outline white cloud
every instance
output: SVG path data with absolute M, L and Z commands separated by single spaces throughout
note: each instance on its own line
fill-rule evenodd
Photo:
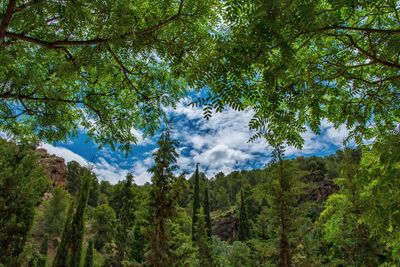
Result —
M 84 166 L 88 166 L 92 167 L 94 172 L 100 180 L 105 180 L 109 181 L 114 184 L 118 182 L 119 180 L 124 179 L 129 170 L 121 169 L 116 163 L 110 164 L 104 157 L 100 157 L 98 162 L 92 162 L 87 160 L 81 156 L 66 148 L 54 146 L 50 144 L 45 143 L 40 145 L 40 147 L 46 149 L 49 154 L 53 154 L 60 157 L 64 158 L 67 163 L 71 161 L 77 161 L 80 165 Z
M 41 145 L 40 146 L 40 147 L 46 149 L 49 154 L 53 154 L 60 157 L 64 158 L 66 162 L 75 161 L 84 166 L 86 166 L 91 163 L 85 159 L 81 156 L 75 153 L 70 150 L 63 147 L 57 147 L 50 144 L 45 143 Z
M 177 104 L 176 109 L 166 108 L 165 110 L 175 121 L 175 128 L 172 133 L 174 139 L 181 143 L 178 149 L 180 156 L 177 161 L 180 171 L 193 172 L 196 163 L 200 163 L 203 172 L 210 177 L 221 171 L 227 174 L 235 170 L 264 166 L 270 159 L 272 148 L 268 146 L 262 138 L 252 143 L 247 142 L 254 133 L 248 129 L 248 124 L 254 113 L 250 110 L 240 112 L 227 108 L 220 113 L 216 113 L 208 120 L 203 119 L 203 112 L 201 108 L 193 108 L 187 105 L 189 98 L 185 100 Z M 125 177 L 128 171 L 132 172 L 137 184 L 143 184 L 150 181 L 151 174 L 146 171 L 153 165 L 152 153 L 157 149 L 151 146 L 151 151 L 146 151 L 129 159 L 121 159 L 115 155 L 113 151 L 105 150 L 99 151 L 100 155 L 98 162 L 88 162 L 84 158 L 65 148 L 45 144 L 44 146 L 48 151 L 64 158 L 68 161 L 75 160 L 84 165 L 90 164 L 100 179 L 104 179 L 114 183 Z M 342 147 L 344 139 L 348 136 L 349 130 L 342 126 L 337 129 L 329 122 L 324 119 L 321 123 L 321 136 L 316 135 L 309 129 L 301 135 L 305 140 L 302 151 L 292 147 L 286 147 L 285 156 L 310 155 L 327 151 L 332 151 L 332 147 Z M 131 130 L 139 139 L 139 145 L 154 145 L 154 138 L 143 140 L 141 131 Z M 133 166 L 128 168 L 123 168 L 119 166 Z

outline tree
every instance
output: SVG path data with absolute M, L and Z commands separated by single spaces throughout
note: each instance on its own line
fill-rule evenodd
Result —
M 126 177 L 126 180 L 118 184 L 110 203 L 116 212 L 117 219 L 116 232 L 116 244 L 118 248 L 117 259 L 116 259 L 121 265 L 125 257 L 131 254 L 130 246 L 131 246 L 129 238 L 128 233 L 134 225 L 135 217 L 135 212 L 136 208 L 135 197 L 133 191 L 133 175 L 129 172 Z
M 102 204 L 104 205 L 100 205 L 93 210 L 93 223 L 92 227 L 94 231 L 94 235 L 93 242 L 96 249 L 100 250 L 109 242 L 113 239 L 115 231 L 116 219 L 116 215 L 114 211 L 111 207 L 106 204 Z
M 248 126 L 257 132 L 254 138 L 266 138 L 271 144 L 287 140 L 288 144 L 301 147 L 303 140 L 301 133 L 305 131 L 307 126 L 316 133 L 320 133 L 320 126 L 328 121 L 336 127 L 344 123 L 358 141 L 393 129 L 398 122 L 400 106 L 398 99 L 400 75 L 400 64 L 397 60 L 398 46 L 400 39 L 398 8 L 397 1 L 386 0 L 366 1 L 330 1 L 276 0 L 272 1 L 256 0 L 224 1 L 223 18 L 225 27 L 216 33 L 216 51 L 212 56 L 196 63 L 207 68 L 206 74 L 198 71 L 198 88 L 209 86 L 213 92 L 197 101 L 204 105 L 205 116 L 209 117 L 213 108 L 220 112 L 227 105 L 236 110 L 252 109 L 254 114 Z
M 53 261 L 53 267 L 67 267 L 68 265 L 69 248 L 70 244 L 71 224 L 74 211 L 74 207 L 76 203 L 76 202 L 75 198 L 74 201 L 70 203 L 69 207 L 68 208 L 67 216 L 65 221 L 62 234 L 61 241 L 57 249 L 56 255 Z
M 13 144 L 0 138 L 0 237 L 0 264 L 7 266 L 18 266 L 18 256 L 22 251 L 34 218 L 34 208 L 40 203 L 42 194 L 44 193 L 50 183 L 49 179 L 45 175 L 38 163 L 37 158 L 32 148 L 27 146 Z
M 244 241 L 245 241 L 251 237 L 250 227 L 250 223 L 248 217 L 246 209 L 246 204 L 243 197 L 243 193 L 241 190 L 240 195 L 240 200 L 239 219 L 239 223 L 238 240 L 243 242 Z
M 208 232 L 206 218 L 204 211 L 201 207 L 198 212 L 198 221 L 196 225 L 196 230 L 195 235 L 196 233 L 195 241 L 196 239 L 196 245 L 198 248 L 198 255 L 200 266 L 209 267 L 214 266 L 213 263 L 212 255 L 211 240 L 208 235 Z
M 44 204 L 44 209 L 42 214 L 39 218 L 35 226 L 38 228 L 35 232 L 36 235 L 40 235 L 49 234 L 50 238 L 61 236 L 62 232 L 62 227 L 66 218 L 67 209 L 69 204 L 69 197 L 68 193 L 64 190 L 58 187 L 55 187 L 52 192 L 52 198 Z
M 92 171 L 90 166 L 86 167 L 82 166 L 76 161 L 72 161 L 67 163 L 68 172 L 67 177 L 68 186 L 67 187 L 68 191 L 71 195 L 75 195 L 79 190 L 81 182 L 82 177 L 84 177 L 88 172 L 91 172 L 90 177 L 90 183 L 91 183 L 90 187 L 91 189 L 89 194 L 88 203 L 91 206 L 96 207 L 98 203 L 99 199 L 100 190 L 97 178 L 95 174 Z
M 206 226 L 207 234 L 207 235 L 210 239 L 212 234 L 212 229 L 210 213 L 209 202 L 208 191 L 208 187 L 205 188 L 204 199 L 203 207 L 204 213 Z
M 153 155 L 155 165 L 148 170 L 153 174 L 152 178 L 152 182 L 150 219 L 151 223 L 149 243 L 149 250 L 147 254 L 147 258 L 150 265 L 155 267 L 170 266 L 170 244 L 167 229 L 167 221 L 174 213 L 176 200 L 171 193 L 171 186 L 175 178 L 174 179 L 173 171 L 177 169 L 176 162 L 178 155 L 176 151 L 177 142 L 171 139 L 170 127 L 167 127 L 161 134 L 158 144 L 159 148 Z
M 48 251 L 48 246 L 49 236 L 48 234 L 44 235 L 44 236 L 40 246 L 40 249 L 38 254 L 33 256 L 34 258 L 36 255 L 36 259 L 34 261 L 34 266 L 37 267 L 46 267 Z
M 198 168 L 199 164 L 196 164 L 196 168 L 195 173 L 193 178 L 194 180 L 193 203 L 192 222 L 192 241 L 196 242 L 196 226 L 198 219 L 198 212 L 200 208 L 200 179 L 199 170 Z
M 82 249 L 82 245 L 84 234 L 84 221 L 85 211 L 87 204 L 89 194 L 91 179 L 90 181 L 91 174 L 88 169 L 84 177 L 82 177 L 78 200 L 75 212 L 73 214 L 74 206 L 73 204 L 69 209 L 67 219 L 65 224 L 61 242 L 59 247 L 58 247 L 56 256 L 53 262 L 53 267 L 70 267 L 79 266 L 81 261 Z
M 106 1 L 99 3 L 37 1 L 29 3 L 10 0 L 0 2 L 0 62 L 2 62 L 0 70 L 0 130 L 16 136 L 33 136 L 50 141 L 63 140 L 77 134 L 79 127 L 85 128 L 88 135 L 100 144 L 108 144 L 113 148 L 129 150 L 138 137 L 131 129 L 140 129 L 145 133 L 153 134 L 158 127 L 163 113 L 161 106 L 168 106 L 177 102 L 182 95 L 184 81 L 181 78 L 195 69 L 194 59 L 207 54 L 208 43 L 211 39 L 210 28 L 216 20 L 214 1 L 149 1 L 138 3 Z
M 94 261 L 93 256 L 94 258 L 94 251 L 93 242 L 94 241 L 90 240 L 87 247 L 85 261 L 84 263 L 84 267 L 93 267 Z
M 335 181 L 340 188 L 338 192 L 330 196 L 326 202 L 324 211 L 320 214 L 320 222 L 322 226 L 323 236 L 331 258 L 339 264 L 349 265 L 354 263 L 365 266 L 383 265 L 397 265 L 400 261 L 397 253 L 393 253 L 393 248 L 397 247 L 398 243 L 394 237 L 398 234 L 393 222 L 398 221 L 392 219 L 394 207 L 398 201 L 397 181 L 392 178 L 400 177 L 398 152 L 393 152 L 397 149 L 399 142 L 399 133 L 379 138 L 374 145 L 364 148 L 361 159 L 356 151 L 349 149 L 344 150 L 340 177 Z

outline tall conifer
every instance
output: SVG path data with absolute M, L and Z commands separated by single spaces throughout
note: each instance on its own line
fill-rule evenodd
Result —
M 193 204 L 192 223 L 192 241 L 196 241 L 196 227 L 198 220 L 198 215 L 200 207 L 200 185 L 199 164 L 197 164 L 194 176 L 194 183 L 193 200 Z
M 79 200 L 74 214 L 72 218 L 73 208 L 74 210 L 72 203 L 68 211 L 68 215 L 66 220 L 62 237 L 61 243 L 59 247 L 55 258 L 53 262 L 53 267 L 71 267 L 80 266 L 80 262 L 82 253 L 82 245 L 84 234 L 84 219 L 85 211 L 87 204 L 90 187 L 90 183 L 89 176 L 85 175 L 82 180 L 82 186 L 80 187 Z
M 205 188 L 204 196 L 204 200 L 203 207 L 205 219 L 207 234 L 208 237 L 210 238 L 212 234 L 211 221 L 209 204 L 208 187 Z
M 152 178 L 153 186 L 151 198 L 151 211 L 150 220 L 152 221 L 150 233 L 149 250 L 146 256 L 148 261 L 149 265 L 156 267 L 171 266 L 171 254 L 170 244 L 167 231 L 167 221 L 174 213 L 175 200 L 171 195 L 171 185 L 174 180 L 173 171 L 177 169 L 176 162 L 178 155 L 176 151 L 177 141 L 171 140 L 170 129 L 168 128 L 162 133 L 158 142 L 159 148 L 153 155 L 156 164 L 148 170 L 153 174 Z
M 85 261 L 84 263 L 84 267 L 93 267 L 93 261 L 94 251 L 93 242 L 94 241 L 90 240 L 87 247 Z
M 240 194 L 240 201 L 239 220 L 239 230 L 238 237 L 239 241 L 245 241 L 249 239 L 250 237 L 250 225 L 246 209 L 246 205 L 243 197 L 243 193 L 241 189 Z

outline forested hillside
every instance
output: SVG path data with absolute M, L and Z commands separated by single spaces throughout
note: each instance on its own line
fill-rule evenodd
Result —
M 166 131 L 160 138 L 158 151 L 154 153 L 155 165 L 149 170 L 153 173 L 152 184 L 136 185 L 133 175 L 129 174 L 117 184 L 113 185 L 106 181 L 99 181 L 87 166 L 81 166 L 75 161 L 68 162 L 67 185 L 60 184 L 56 185 L 46 176 L 38 160 L 38 153 L 31 147 L 25 147 L 2 141 L 1 164 L 2 168 L 1 203 L 8 203 L 1 209 L 1 261 L 6 266 L 122 266 L 276 266 L 287 264 L 295 266 L 389 266 L 399 264 L 398 243 L 398 219 L 400 170 L 398 149 L 400 145 L 399 133 L 394 134 L 361 149 L 346 148 L 326 157 L 300 157 L 285 159 L 282 147 L 275 149 L 273 159 L 265 168 L 247 171 L 236 171 L 229 174 L 218 173 L 215 177 L 205 177 L 198 164 L 195 172 L 185 177 L 174 164 L 177 156 L 175 152 L 176 144 Z
M 400 0 L 10 0 L 0 0 L 0 267 L 114 267 L 143 266 L 160 267 L 279 266 L 400 267 Z

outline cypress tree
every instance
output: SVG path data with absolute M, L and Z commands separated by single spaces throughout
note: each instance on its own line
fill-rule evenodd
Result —
M 153 174 L 152 178 L 153 186 L 151 194 L 151 208 L 150 221 L 152 222 L 151 226 L 149 242 L 149 250 L 146 256 L 150 266 L 158 267 L 165 266 L 171 266 L 171 253 L 170 242 L 168 238 L 167 227 L 166 221 L 174 214 L 175 200 L 171 194 L 171 186 L 174 180 L 173 171 L 177 169 L 176 162 L 178 155 L 176 151 L 177 141 L 171 140 L 169 127 L 161 135 L 158 142 L 159 148 L 153 155 L 156 164 L 148 170 Z
M 64 227 L 61 239 L 61 243 L 59 245 L 57 250 L 56 255 L 53 261 L 53 267 L 63 267 L 67 266 L 68 258 L 68 249 L 70 245 L 71 225 L 75 203 L 75 201 L 74 201 L 72 202 L 71 202 L 68 208 L 67 216 L 64 225 Z
M 80 266 L 80 262 L 82 253 L 82 244 L 84 236 L 84 220 L 85 210 L 87 205 L 90 187 L 90 183 L 89 176 L 85 176 L 82 182 L 82 188 L 79 199 L 78 206 L 71 224 L 71 233 L 70 262 L 71 266 Z
M 192 241 L 196 241 L 196 227 L 198 220 L 198 215 L 200 207 L 200 196 L 199 192 L 200 188 L 199 182 L 200 184 L 199 166 L 199 164 L 196 164 L 196 168 L 194 176 L 194 183 L 193 200 L 193 204 L 192 223 Z
M 46 265 L 47 259 L 48 247 L 49 235 L 47 234 L 45 234 L 41 243 L 40 249 L 39 254 L 40 252 L 39 256 L 36 267 L 45 267 Z
M 84 267 L 93 267 L 93 259 L 94 253 L 93 242 L 94 241 L 90 240 L 87 247 L 85 260 Z
M 241 241 L 245 241 L 249 239 L 250 237 L 250 226 L 247 214 L 245 202 L 243 197 L 243 193 L 244 192 L 240 191 L 240 201 L 239 220 L 239 227 L 238 240 Z
M 213 262 L 211 245 L 211 241 L 208 236 L 208 231 L 207 226 L 206 217 L 204 213 L 204 210 L 201 208 L 198 213 L 198 221 L 196 227 L 196 244 L 198 248 L 198 254 L 200 266 L 206 267 L 210 267 L 214 266 Z
M 82 181 L 82 185 L 80 189 L 79 199 L 76 210 L 73 216 L 74 205 L 71 204 L 68 211 L 68 215 L 65 224 L 60 246 L 57 250 L 56 256 L 53 262 L 53 267 L 72 267 L 79 266 L 82 252 L 82 245 L 84 234 L 84 216 L 89 194 L 90 185 L 90 181 L 86 175 Z
M 207 234 L 207 235 L 210 239 L 212 234 L 211 221 L 209 204 L 208 187 L 205 188 L 204 196 L 204 200 L 203 207 L 205 219 Z

